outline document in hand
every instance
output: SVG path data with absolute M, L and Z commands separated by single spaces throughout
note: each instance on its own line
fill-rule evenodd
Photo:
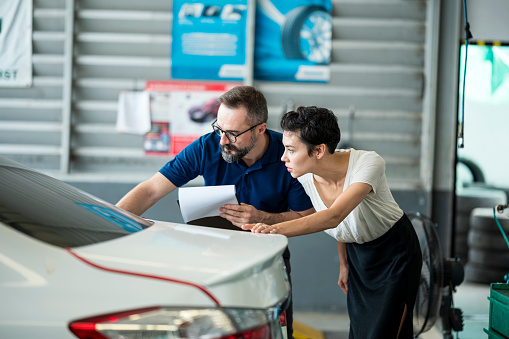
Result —
M 234 185 L 222 185 L 220 186 L 189 187 L 179 188 L 178 196 L 180 209 L 185 223 L 195 225 L 240 230 L 240 228 L 235 226 L 228 220 L 219 216 L 220 213 L 219 208 L 227 204 L 238 204 Z

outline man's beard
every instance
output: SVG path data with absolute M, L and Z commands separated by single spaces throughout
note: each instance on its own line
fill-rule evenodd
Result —
M 251 151 L 257 144 L 257 139 L 255 134 L 253 133 L 248 146 L 244 148 L 238 148 L 231 144 L 221 145 L 221 153 L 222 157 L 226 162 L 231 163 L 235 162 L 241 159 Z M 231 151 L 235 151 L 235 153 L 231 153 Z

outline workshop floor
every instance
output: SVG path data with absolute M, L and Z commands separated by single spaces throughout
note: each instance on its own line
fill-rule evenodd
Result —
M 479 284 L 467 282 L 463 282 L 457 289 L 453 296 L 455 307 L 459 308 L 463 311 L 464 323 L 464 330 L 460 332 L 454 332 L 452 337 L 459 339 L 478 339 L 487 338 L 487 334 L 482 329 L 488 327 L 489 317 L 489 301 L 487 298 L 490 293 L 490 286 L 487 284 Z M 317 331 L 313 332 L 323 334 L 322 338 L 313 338 L 309 335 L 300 333 L 295 334 L 296 339 L 302 339 L 306 338 L 315 339 L 348 339 L 349 318 L 347 314 L 307 313 L 295 312 L 295 320 Z M 432 329 L 418 337 L 421 339 L 444 339 L 441 329 L 441 322 L 437 321 Z

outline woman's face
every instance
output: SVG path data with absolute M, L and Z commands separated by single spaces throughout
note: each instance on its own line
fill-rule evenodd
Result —
M 283 131 L 283 144 L 285 148 L 285 151 L 281 159 L 285 164 L 289 173 L 295 178 L 299 177 L 307 173 L 312 172 L 312 168 L 314 164 L 313 158 L 308 155 L 308 150 L 305 144 L 300 140 L 298 132 Z

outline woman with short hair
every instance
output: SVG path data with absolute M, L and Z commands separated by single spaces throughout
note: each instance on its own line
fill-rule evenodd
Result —
M 324 231 L 336 239 L 340 262 L 339 285 L 347 296 L 347 305 L 350 318 L 350 338 L 368 339 L 375 338 L 413 338 L 412 314 L 421 273 L 422 260 L 419 242 L 411 222 L 393 198 L 385 176 L 385 162 L 376 152 L 351 149 L 336 149 L 340 139 L 340 131 L 336 116 L 329 109 L 310 106 L 286 113 L 281 121 L 285 151 L 281 159 L 292 176 L 299 179 L 313 203 L 316 213 L 297 219 L 271 225 L 260 223 L 243 225 L 242 228 L 257 233 L 281 234 L 290 237 Z

